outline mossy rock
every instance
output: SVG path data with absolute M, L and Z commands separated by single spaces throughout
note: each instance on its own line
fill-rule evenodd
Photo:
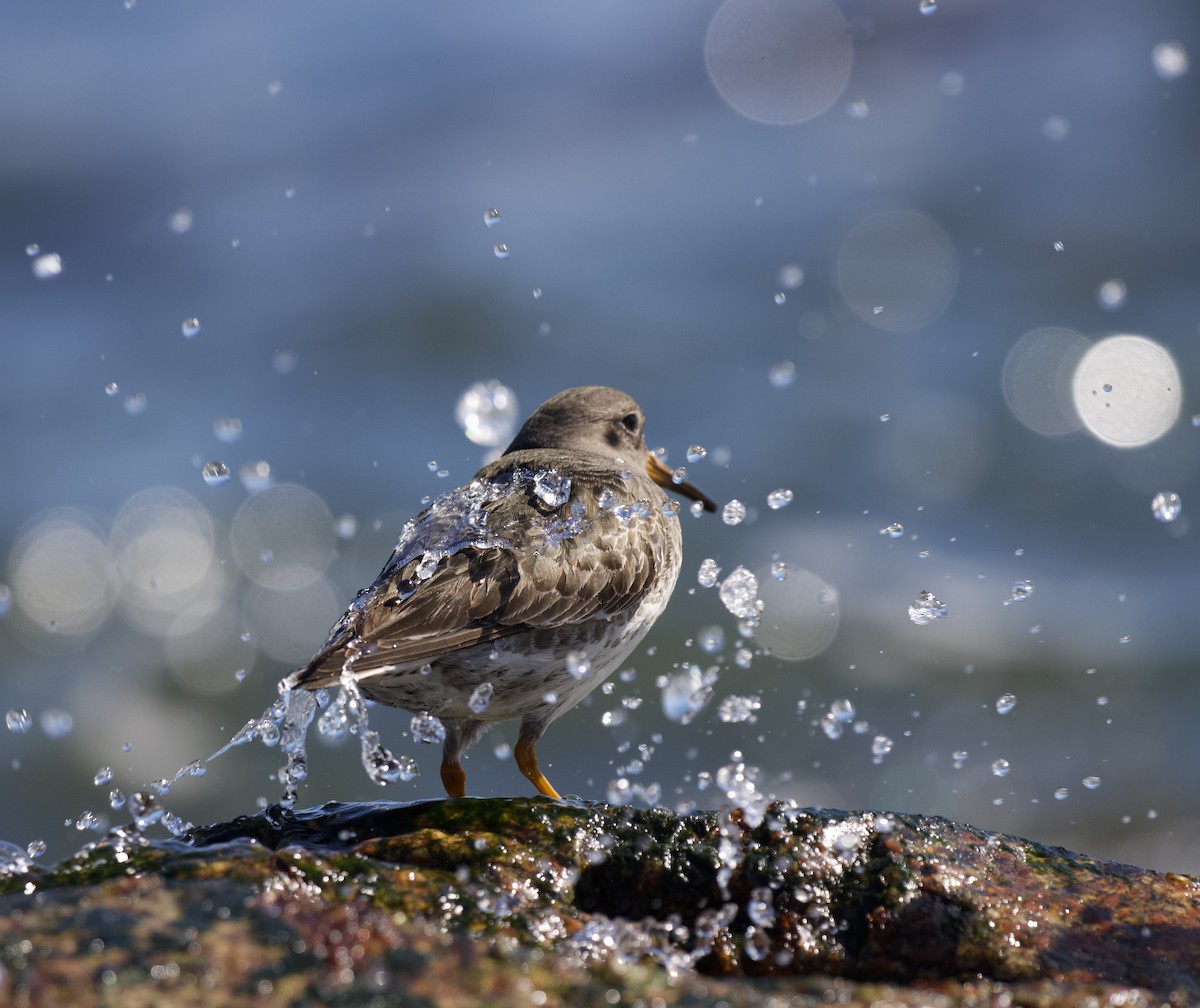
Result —
M 0 1003 L 29 1006 L 179 1004 L 580 1005 L 923 1004 L 1181 1004 L 1200 998 L 1200 881 L 1111 863 L 930 817 L 770 807 L 752 823 L 743 812 L 686 814 L 543 799 L 463 799 L 404 804 L 335 804 L 298 812 L 278 808 L 194 831 L 186 838 L 151 842 L 124 830 L 53 869 L 0 876 Z

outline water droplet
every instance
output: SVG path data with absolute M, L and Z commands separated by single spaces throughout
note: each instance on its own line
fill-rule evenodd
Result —
M 753 888 L 750 893 L 746 908 L 748 917 L 755 926 L 762 928 L 768 928 L 774 926 L 776 918 L 773 906 L 773 892 L 768 886 Z
M 718 719 L 724 723 L 753 723 L 757 721 L 756 713 L 761 707 L 761 701 L 759 697 L 751 695 L 747 696 L 731 695 L 724 698 L 718 706 Z
M 1027 579 L 1018 579 L 1013 584 L 1008 599 L 1003 603 L 1007 605 L 1023 601 L 1033 593 L 1034 587 L 1033 583 Z
M 132 817 L 133 824 L 140 833 L 159 821 L 162 817 L 165 811 L 158 797 L 152 793 L 139 791 L 131 794 L 128 799 L 126 806 Z
M 202 477 L 205 483 L 210 486 L 219 486 L 227 484 L 231 478 L 231 473 L 228 465 L 220 461 L 211 461 L 204 464 L 202 468 Z
M 713 587 L 717 582 L 721 569 L 712 558 L 706 558 L 700 564 L 697 578 L 699 583 L 702 587 L 709 588 Z
M 445 726 L 438 718 L 427 712 L 422 712 L 412 718 L 410 729 L 414 739 L 417 743 L 438 744 L 444 742 L 446 735 Z
M 1065 248 L 1065 244 L 1060 240 L 1055 240 L 1052 244 L 1052 248 L 1055 253 L 1060 253 L 1064 252 Z
M 1095 790 L 1101 786 L 1101 778 L 1097 776 L 1088 776 L 1082 779 L 1082 783 L 1084 787 L 1090 790 Z
M 480 714 L 487 710 L 494 694 L 494 685 L 490 682 L 484 682 L 475 688 L 468 701 L 468 706 L 473 713 Z
M 23 709 L 10 709 L 6 714 L 6 725 L 9 731 L 15 733 L 27 733 L 32 726 L 32 720 L 27 710 Z
M 686 467 L 681 466 L 674 469 L 672 473 L 672 482 L 677 485 L 685 482 L 687 475 Z
M 1065 787 L 1060 787 L 1054 790 L 1053 795 L 1055 799 L 1060 801 L 1065 800 L 1069 797 L 1069 789 Z
M 104 786 L 112 782 L 114 775 L 111 767 L 105 766 L 98 769 L 95 774 L 93 782 L 95 786 Z
M 881 764 L 884 757 L 894 748 L 894 743 L 892 739 L 883 735 L 877 735 L 873 738 L 871 749 L 874 764 Z
M 884 413 L 880 414 L 879 419 L 880 423 L 887 423 L 891 421 L 891 417 L 890 413 Z
M 216 420 L 213 426 L 214 434 L 218 440 L 224 443 L 232 443 L 237 441 L 241 438 L 243 431 L 242 421 L 235 417 L 221 417 Z
M 43 731 L 49 738 L 56 739 L 64 738 L 72 733 L 74 726 L 74 720 L 71 714 L 67 711 L 55 708 L 49 708 L 40 715 L 40 724 Z
M 937 12 L 937 0 L 920 0 L 919 5 L 919 11 L 921 15 L 928 16 Z
M 105 394 L 110 397 L 116 396 L 119 392 L 119 385 L 115 382 L 107 383 L 104 388 Z
M 695 464 L 705 459 L 707 455 L 707 449 L 700 445 L 695 444 L 688 447 L 686 454 L 686 459 L 689 464 Z
M 194 316 L 189 318 L 185 318 L 181 324 L 181 330 L 184 337 L 190 339 L 199 333 L 201 329 L 201 325 L 199 319 Z
M 571 480 L 569 476 L 559 476 L 555 470 L 538 471 L 534 476 L 534 493 L 547 507 L 554 508 L 562 507 L 569 499 L 571 492 Z
M 783 508 L 792 502 L 794 498 L 794 493 L 791 489 L 780 488 L 769 493 L 767 497 L 767 503 L 769 508 L 776 510 Z
M 177 209 L 168 219 L 167 224 L 169 230 L 177 234 L 183 234 L 190 230 L 194 221 L 193 212 L 189 209 L 185 207 Z
M 500 222 L 501 216 L 501 210 L 494 208 L 484 211 L 483 218 L 485 224 L 489 229 L 495 226 Z
M 924 625 L 947 616 L 947 607 L 935 596 L 927 590 L 922 590 L 908 608 L 909 619 L 916 625 Z
M 574 650 L 567 653 L 565 661 L 568 673 L 577 680 L 582 680 L 591 674 L 592 668 L 588 655 L 584 651 Z
M 784 305 L 787 300 L 787 296 L 785 292 L 781 291 L 774 294 L 774 302 L 778 305 Z
M 510 256 L 510 251 L 505 243 L 498 243 L 493 246 L 493 251 L 496 258 L 500 260 L 507 260 Z
M 137 393 L 127 396 L 124 402 L 124 406 L 127 413 L 131 415 L 139 415 L 145 411 L 147 404 L 147 396 L 143 393 Z
M 768 372 L 768 380 L 773 387 L 782 389 L 791 385 L 795 379 L 795 364 L 790 361 L 781 361 L 771 366 Z
M 969 757 L 968 751 L 962 750 L 957 750 L 952 755 L 952 762 L 954 769 L 961 769 Z
M 442 558 L 442 554 L 436 551 L 430 551 L 424 553 L 420 562 L 415 570 L 415 577 L 421 581 L 427 580 L 433 576 L 438 564 Z
M 266 460 L 244 464 L 239 471 L 239 479 L 245 489 L 252 494 L 260 493 L 272 487 L 274 483 L 270 465 Z
M 532 295 L 535 300 L 540 300 L 543 296 L 543 291 L 541 287 L 536 287 L 532 289 Z
M 998 714 L 1005 715 L 1011 712 L 1015 707 L 1017 700 L 1016 696 L 1011 693 L 1004 693 L 998 697 L 995 703 L 995 709 Z
M 993 761 L 991 765 L 992 774 L 998 777 L 1003 777 L 1008 775 L 1010 771 L 1010 764 L 1006 759 L 1000 758 Z
M 1153 499 L 1151 503 L 1152 513 L 1157 520 L 1164 523 L 1171 522 L 1178 518 L 1182 510 L 1182 499 L 1177 493 L 1170 491 L 1160 491 Z
M 1164 81 L 1172 81 L 1186 74 L 1189 68 L 1189 62 L 1185 47 L 1182 42 L 1174 40 L 1156 44 L 1152 50 L 1152 63 L 1156 74 Z
M 803 283 L 804 277 L 804 271 L 802 267 L 797 264 L 792 263 L 783 266 L 779 271 L 778 276 L 778 281 L 781 286 L 786 289 L 794 289 L 798 287 Z
M 745 567 L 739 566 L 732 571 L 722 583 L 719 592 L 721 601 L 729 612 L 736 616 L 743 618 L 756 617 L 762 607 L 757 597 L 758 587 L 756 576 Z
M 1119 278 L 1112 278 L 1102 283 L 1097 289 L 1097 300 L 1100 306 L 1109 311 L 1116 311 L 1125 305 L 1127 298 L 1127 290 L 1125 282 Z
M 745 519 L 747 512 L 746 506 L 736 498 L 728 502 L 724 507 L 722 511 L 722 520 L 724 524 L 732 526 L 738 525 Z
M 904 536 L 904 526 L 897 522 L 880 529 L 879 533 L 893 539 L 898 539 Z
M 725 632 L 719 625 L 711 625 L 700 630 L 697 636 L 699 647 L 708 654 L 716 654 L 723 650 L 725 643 Z
M 63 267 L 62 257 L 56 253 L 46 253 L 36 256 L 32 261 L 31 268 L 35 277 L 41 280 L 51 279 L 61 274 Z
M 31 258 L 37 256 L 40 251 L 40 246 L 36 243 L 31 243 L 26 245 L 25 250 L 27 256 Z
M 510 440 L 513 434 L 519 408 L 516 397 L 509 388 L 497 380 L 493 379 L 484 382 L 477 382 L 462 393 L 455 406 L 455 419 L 471 442 L 486 447 L 496 447 Z

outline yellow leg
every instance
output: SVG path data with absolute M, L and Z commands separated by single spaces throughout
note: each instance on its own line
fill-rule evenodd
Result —
M 514 749 L 515 760 L 520 771 L 536 788 L 541 794 L 557 800 L 560 796 L 540 770 L 535 751 L 537 736 L 523 730 Z
M 460 798 L 465 796 L 466 775 L 457 757 L 452 757 L 444 755 L 440 770 L 441 778 L 444 788 L 450 797 Z

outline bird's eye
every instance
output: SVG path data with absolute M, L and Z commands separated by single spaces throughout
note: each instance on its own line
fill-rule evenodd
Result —
M 622 426 L 630 433 L 637 433 L 639 425 L 639 416 L 635 413 L 630 413 L 623 417 L 621 421 Z

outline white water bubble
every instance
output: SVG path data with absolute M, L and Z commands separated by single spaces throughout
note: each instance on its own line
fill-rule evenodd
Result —
M 500 222 L 501 218 L 501 210 L 494 208 L 490 208 L 484 212 L 483 219 L 486 227 L 492 228 Z
M 768 372 L 768 380 L 773 387 L 781 389 L 790 386 L 795 381 L 795 364 L 790 361 L 781 361 L 772 365 Z
M 740 524 L 745 519 L 747 512 L 747 508 L 743 503 L 736 499 L 732 499 L 726 504 L 722 510 L 722 520 L 724 524 L 732 526 Z
M 720 599 L 730 613 L 741 618 L 757 617 L 761 607 L 758 599 L 758 582 L 756 576 L 747 568 L 738 566 L 723 581 L 719 590 Z
M 1165 81 L 1173 81 L 1185 75 L 1189 69 L 1189 62 L 1185 47 L 1182 42 L 1175 40 L 1156 44 L 1152 50 L 1152 64 L 1155 72 L 1159 78 Z
M 874 327 L 888 332 L 905 333 L 916 331 L 937 319 L 950 304 L 958 280 L 958 259 L 953 244 L 944 229 L 930 217 L 911 209 L 895 209 L 875 213 L 862 220 L 847 233 L 838 252 L 836 267 L 837 284 L 845 303 L 856 316 Z
M 1140 335 L 1117 334 L 1095 343 L 1084 355 L 1075 368 L 1072 385 L 1075 408 L 1085 428 L 1096 438 L 1114 447 L 1131 448 L 1143 446 L 1159 439 L 1176 423 L 1181 411 L 1182 387 L 1179 371 L 1171 354 L 1157 342 Z
M 487 381 L 475 383 L 463 392 L 455 405 L 455 419 L 469 440 L 484 447 L 498 447 L 512 439 L 519 408 L 516 395 L 506 386 L 495 378 Z
M 706 449 L 702 445 L 695 444 L 688 447 L 686 454 L 686 459 L 689 464 L 694 464 L 704 460 L 708 454 Z
M 241 419 L 234 417 L 222 417 L 215 420 L 213 426 L 214 434 L 218 440 L 224 443 L 232 443 L 240 440 L 243 432 L 243 425 Z
M 34 276 L 42 281 L 54 278 L 61 274 L 63 267 L 62 257 L 57 253 L 46 253 L 36 256 L 32 261 L 31 266 Z
M 779 291 L 774 296 L 774 300 L 775 304 L 780 305 L 786 304 L 787 296 L 785 292 Z
M 700 564 L 697 577 L 698 582 L 702 587 L 710 588 L 717 584 L 721 569 L 714 559 L 710 558 L 705 558 Z
M 719 625 L 711 625 L 701 629 L 697 635 L 697 640 L 701 650 L 708 654 L 716 654 L 722 651 L 725 645 L 725 632 Z
M 908 608 L 908 614 L 911 621 L 918 626 L 927 624 L 946 617 L 948 612 L 947 607 L 931 592 L 927 590 L 922 590 Z
M 174 233 L 181 234 L 188 232 L 194 224 L 194 216 L 192 212 L 189 208 L 183 207 L 177 210 L 168 218 L 167 225 L 168 229 Z
M 755 723 L 757 719 L 756 713 L 761 707 L 761 699 L 756 696 L 731 695 L 722 699 L 717 709 L 718 719 L 724 723 Z
M 1065 787 L 1058 787 L 1053 793 L 1054 798 L 1059 801 L 1066 800 L 1069 796 L 1069 789 Z
M 592 667 L 590 659 L 586 652 L 574 650 L 567 653 L 565 661 L 568 673 L 575 679 L 580 680 L 588 677 L 592 671 Z
M 445 741 L 446 735 L 446 729 L 441 720 L 426 711 L 413 716 L 410 725 L 410 729 L 415 741 L 428 744 L 439 744 Z
M 777 510 L 786 506 L 792 502 L 794 498 L 794 493 L 791 489 L 782 488 L 771 491 L 767 496 L 767 506 L 773 510 Z
M 510 256 L 510 252 L 507 245 L 504 243 L 498 243 L 493 246 L 494 257 L 500 260 L 507 260 Z
M 1001 777 L 1007 776 L 1011 770 L 1009 761 L 1003 758 L 998 758 L 991 763 L 991 771 L 994 776 Z
M 814 573 L 804 569 L 783 569 L 784 577 L 780 578 L 775 567 L 776 560 L 768 568 L 770 576 L 757 579 L 757 594 L 762 607 L 758 625 L 754 632 L 755 640 L 778 658 L 790 661 L 800 661 L 812 658 L 826 650 L 836 637 L 840 623 L 839 595 L 836 588 Z
M 66 737 L 74 731 L 74 718 L 69 712 L 58 708 L 47 708 L 40 716 L 39 721 L 44 734 L 50 739 L 61 739 Z
M 1011 588 L 1009 597 L 1004 601 L 1004 605 L 1008 605 L 1023 601 L 1027 599 L 1032 595 L 1034 588 L 1032 581 L 1025 579 L 1017 579 L 1013 584 Z
M 1101 786 L 1101 778 L 1097 776 L 1088 776 L 1083 778 L 1081 782 L 1084 787 L 1089 790 L 1095 790 Z
M 1175 521 L 1182 512 L 1182 500 L 1179 494 L 1172 491 L 1161 491 L 1154 496 L 1151 502 L 1152 515 L 1160 522 L 1169 523 Z
M 919 0 L 918 9 L 920 14 L 924 16 L 930 16 L 937 12 L 937 0 Z
M 484 682 L 475 688 L 468 700 L 468 707 L 474 714 L 482 714 L 490 706 L 494 693 L 494 685 L 490 682 Z
M 1010 411 L 1022 423 L 1033 431 L 1048 437 L 1062 437 L 1078 429 L 1081 422 L 1075 407 L 1072 388 L 1074 372 L 1091 345 L 1090 341 L 1075 331 L 1059 327 L 1045 327 L 1026 333 L 1013 346 L 1006 357 L 1001 377 L 1002 390 Z
M 847 84 L 852 62 L 852 43 L 845 19 L 834 0 L 726 0 L 711 19 L 704 43 L 705 67 L 715 89 L 736 112 L 757 122 L 783 125 L 800 123 L 822 114 L 835 103 Z
M 1017 701 L 1016 695 L 1010 693 L 1004 693 L 998 697 L 995 703 L 995 709 L 998 714 L 1005 715 L 1009 713 L 1015 708 Z
M 227 484 L 231 478 L 231 473 L 228 465 L 220 461 L 209 461 L 203 465 L 201 472 L 204 482 L 209 486 L 221 486 Z
M 118 382 L 109 382 L 104 387 L 105 394 L 110 397 L 114 397 L 119 394 L 120 389 Z
M 904 526 L 900 523 L 896 522 L 879 529 L 879 534 L 884 535 L 892 539 L 899 539 L 903 537 L 904 533 Z
M 1097 289 L 1096 295 L 1099 306 L 1108 311 L 1116 311 L 1125 305 L 1127 298 L 1127 288 L 1125 282 L 1119 278 L 1112 278 L 1101 283 Z
M 198 334 L 201 330 L 201 324 L 199 319 L 195 317 L 184 318 L 181 324 L 182 335 L 186 338 L 192 338 Z

